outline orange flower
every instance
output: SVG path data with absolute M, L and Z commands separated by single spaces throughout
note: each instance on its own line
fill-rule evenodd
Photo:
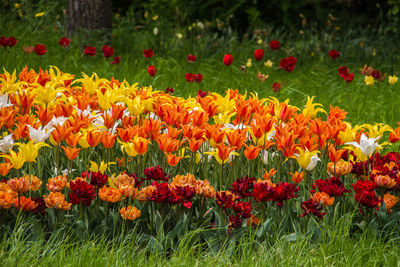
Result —
M 168 164 L 171 166 L 176 166 L 183 157 L 181 157 L 171 153 L 165 153 L 165 154 L 167 158 Z
M 51 135 L 53 139 L 56 144 L 59 144 L 68 137 L 71 133 L 73 129 L 72 127 L 68 127 L 66 123 L 62 125 L 56 125 L 55 124 L 54 129 L 51 134 Z
M 151 140 L 140 137 L 136 137 L 138 138 L 134 138 L 132 141 L 134 148 L 134 149 L 138 154 L 142 155 L 146 153 L 148 149 L 148 144 L 151 142 L 149 141 Z
M 2 176 L 6 176 L 13 167 L 11 163 L 0 163 L 0 175 Z
M 115 121 L 116 121 L 122 118 L 124 110 L 127 108 L 123 105 L 111 103 L 112 107 L 112 116 L 114 120 Z
M 204 142 L 204 139 L 200 139 L 192 138 L 188 140 L 189 150 L 194 153 L 195 152 L 197 151 Z
M 69 160 L 75 160 L 78 155 L 81 149 L 82 148 L 72 147 L 67 147 L 61 146 L 63 150 L 64 150 L 66 155 Z
M 233 147 L 227 146 L 223 143 L 217 145 L 217 151 L 218 155 L 222 162 L 225 162 L 228 158 L 230 154 L 234 149 L 235 151 L 235 147 Z
M 247 131 L 246 129 L 244 130 L 230 131 L 226 133 L 226 136 L 230 145 L 233 147 L 235 147 L 239 150 L 244 144 L 247 138 Z
M 341 160 L 336 163 L 330 162 L 327 165 L 327 169 L 328 173 L 338 176 L 342 176 L 350 173 L 352 169 L 353 165 L 350 163 L 343 160 Z
M 295 173 L 290 173 L 292 177 L 292 181 L 297 184 L 299 184 L 303 179 L 304 174 L 305 173 L 301 172 L 300 173 L 296 171 Z
M 383 200 L 386 206 L 387 212 L 390 213 L 392 212 L 392 210 L 391 208 L 399 202 L 399 198 L 395 196 L 388 193 L 386 193 L 383 198 Z
M 274 176 L 277 172 L 273 167 L 272 169 L 268 171 L 268 170 L 265 171 L 263 176 L 265 180 L 271 180 L 272 176 Z
M 204 138 L 204 131 L 203 129 L 196 126 L 190 125 L 181 125 L 183 136 L 188 140 L 192 139 L 193 138 L 197 140 L 203 140 Z
M 64 175 L 60 176 L 57 176 L 53 178 L 48 179 L 48 182 L 46 186 L 47 186 L 48 190 L 52 191 L 53 192 L 59 192 L 63 190 L 67 184 L 67 177 Z
M 341 158 L 343 153 L 347 151 L 344 149 L 340 149 L 336 150 L 333 146 L 331 146 L 328 148 L 329 152 L 329 157 L 333 163 L 337 163 Z
M 131 126 L 130 127 L 124 128 L 117 128 L 118 134 L 121 139 L 123 142 L 127 142 L 131 140 L 137 133 L 137 129 Z
M 30 211 L 34 209 L 38 206 L 38 203 L 37 203 L 30 198 L 25 198 L 27 197 L 23 196 L 19 198 L 21 199 L 15 198 L 13 203 L 15 208 L 20 209 L 27 211 Z
M 30 188 L 29 189 L 33 191 L 37 191 L 40 187 L 42 184 L 42 180 L 35 176 L 31 175 L 32 176 L 27 175 L 20 178 L 25 178 L 29 183 L 30 184 Z
M 391 189 L 396 186 L 396 182 L 395 180 L 390 178 L 389 176 L 385 175 L 378 175 L 373 178 L 373 179 L 377 186 L 384 187 L 388 189 Z
M 123 219 L 128 220 L 132 220 L 132 221 L 136 219 L 141 216 L 141 212 L 136 207 L 132 206 L 127 206 L 129 207 L 124 207 L 120 209 L 120 214 Z
M 79 132 L 78 134 L 69 134 L 66 138 L 65 140 L 69 146 L 74 147 L 76 147 L 78 145 L 79 141 L 82 136 Z
M 54 208 L 62 210 L 70 210 L 71 208 L 72 203 L 68 203 L 65 199 L 65 195 L 59 192 L 50 192 L 49 195 L 44 195 L 43 198 L 45 202 L 47 208 Z
M 103 117 L 104 122 L 104 126 L 108 129 L 111 129 L 114 125 L 115 122 L 113 116 L 112 116 L 107 113 L 103 114 L 100 116 Z
M 139 202 L 143 202 L 147 201 L 149 196 L 151 196 L 156 189 L 154 186 L 151 185 L 143 188 L 142 188 L 137 197 L 137 200 L 141 201 Z
M 122 192 L 118 189 L 112 188 L 113 187 L 102 186 L 104 187 L 100 188 L 98 193 L 101 200 L 108 202 L 110 202 L 115 203 L 120 201 L 122 196 Z
M 160 134 L 163 124 L 164 123 L 157 120 L 149 119 L 150 120 L 145 120 L 143 126 L 144 131 L 147 137 L 151 139 L 149 140 L 155 140 Z
M 261 223 L 260 219 L 256 216 L 252 214 L 250 218 L 247 219 L 247 225 L 254 227 L 257 227 Z
M 178 150 L 181 143 L 179 140 L 175 139 L 171 139 L 167 134 L 163 134 L 156 138 L 156 142 L 157 142 L 159 146 L 161 151 L 166 152 L 171 152 L 176 151 Z
M 198 182 L 197 180 L 195 187 L 196 191 L 196 195 L 197 194 L 204 197 L 209 199 L 214 198 L 215 198 L 216 192 L 213 186 L 210 185 L 208 180 L 199 180 Z
M 331 206 L 334 202 L 334 197 L 330 197 L 327 193 L 323 192 L 317 192 L 313 195 L 311 195 L 311 200 L 312 198 L 313 202 L 324 206 Z
M 4 192 L 10 194 L 13 198 L 18 196 L 18 193 L 12 190 L 8 184 L 6 183 L 0 182 L 0 192 Z
M 261 149 L 261 147 L 252 145 L 248 146 L 245 144 L 244 144 L 246 148 L 244 151 L 244 153 L 245 157 L 249 160 L 254 160 L 258 155 Z
M 8 209 L 12 206 L 14 197 L 9 193 L 2 191 L 0 191 L 0 209 Z
M 135 186 L 135 182 L 134 178 L 130 176 L 125 173 L 121 173 L 121 174 L 114 178 L 112 180 L 116 187 L 120 188 L 124 186 L 130 186 L 134 187 Z
M 102 141 L 102 137 L 103 133 L 97 130 L 90 130 L 92 131 L 88 131 L 87 136 L 87 141 L 90 147 L 95 147 Z
M 167 132 L 169 137 L 173 139 L 178 139 L 179 134 L 183 131 L 181 130 L 176 128 L 169 125 L 167 127 Z
M 397 123 L 398 125 L 397 129 L 396 127 L 391 133 L 390 131 L 389 137 L 389 141 L 392 143 L 396 143 L 399 139 L 400 141 L 400 123 Z
M 116 134 L 112 134 L 108 132 L 105 132 L 102 136 L 101 141 L 102 143 L 105 148 L 112 148 L 115 142 L 117 136 Z
M 38 105 L 35 106 L 36 110 L 36 113 L 38 116 L 39 121 L 41 122 L 42 126 L 46 125 L 51 121 L 54 116 L 55 112 L 55 110 L 50 110 L 50 109 L 46 107 L 42 107 Z
M 7 181 L 7 183 L 11 189 L 15 192 L 19 193 L 24 193 L 28 191 L 29 191 L 30 187 L 29 180 L 26 180 L 25 177 L 22 177 L 18 178 L 14 178 Z

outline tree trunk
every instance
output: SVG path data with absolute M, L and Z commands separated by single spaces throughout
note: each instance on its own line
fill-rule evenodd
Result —
M 88 33 L 90 38 L 90 32 L 93 32 L 93 30 L 103 30 L 108 36 L 111 32 L 112 25 L 111 2 L 110 0 L 67 0 L 66 17 L 66 27 L 68 37 L 83 31 Z

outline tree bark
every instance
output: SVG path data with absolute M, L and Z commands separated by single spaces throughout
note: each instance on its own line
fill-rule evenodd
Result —
M 82 31 L 88 33 L 94 30 L 102 30 L 109 34 L 111 31 L 112 25 L 111 0 L 67 0 L 66 17 L 66 28 L 68 36 L 72 36 Z

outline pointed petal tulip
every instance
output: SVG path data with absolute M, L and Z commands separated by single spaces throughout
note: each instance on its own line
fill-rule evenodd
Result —
M 375 151 L 376 149 L 381 147 L 380 145 L 376 143 L 376 139 L 377 141 L 380 137 L 379 136 L 375 138 L 370 138 L 366 137 L 364 133 L 362 133 L 360 138 L 360 142 L 359 143 L 355 142 L 349 142 L 345 144 L 350 145 L 360 149 L 363 154 L 368 157 L 372 155 Z
M 0 141 L 0 152 L 5 153 L 9 153 L 9 152 L 12 148 L 14 144 L 14 141 L 12 137 L 12 134 L 6 136 L 1 140 Z

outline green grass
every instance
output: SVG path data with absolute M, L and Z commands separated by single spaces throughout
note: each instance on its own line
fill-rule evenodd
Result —
M 188 233 L 172 250 L 162 251 L 138 245 L 140 237 L 132 235 L 121 236 L 110 240 L 103 238 L 93 238 L 83 241 L 70 240 L 68 236 L 59 231 L 54 232 L 48 236 L 32 240 L 24 234 L 26 225 L 19 228 L 10 236 L 0 243 L 0 261 L 2 266 L 121 266 L 125 265 L 132 266 L 154 265 L 161 266 L 224 266 L 228 265 L 237 266 L 358 266 L 398 266 L 400 249 L 397 245 L 399 240 L 389 238 L 384 242 L 370 235 L 366 234 L 352 238 L 347 234 L 339 235 L 337 231 L 326 232 L 326 237 L 316 242 L 305 236 L 293 241 L 286 238 L 278 238 L 269 242 L 255 243 L 243 237 L 236 246 L 230 246 L 219 252 L 211 252 L 205 244 L 189 245 L 187 241 L 191 235 L 196 233 Z

